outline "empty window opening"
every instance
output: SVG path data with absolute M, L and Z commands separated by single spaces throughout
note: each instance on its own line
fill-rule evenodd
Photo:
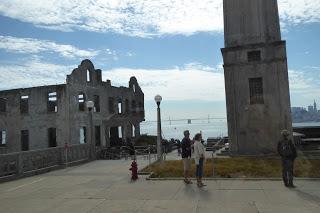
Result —
M 84 93 L 80 93 L 78 96 L 79 111 L 85 111 L 85 94 Z
M 101 130 L 100 126 L 95 126 L 95 140 L 96 146 L 100 146 L 101 144 L 101 133 L 100 128 Z
M 132 110 L 131 108 L 132 113 L 136 113 L 136 103 L 133 99 L 131 106 Z
M 26 96 L 21 96 L 20 99 L 20 113 L 23 114 L 27 114 L 29 110 L 29 96 L 24 95 Z
M 0 112 L 6 112 L 7 99 L 5 98 L 0 98 Z
M 21 150 L 24 151 L 28 151 L 29 149 L 29 131 L 27 130 L 21 130 Z
M 94 95 L 94 112 L 100 112 L 100 99 L 98 95 Z
M 262 78 L 251 78 L 249 79 L 250 97 L 250 103 L 251 105 L 256 104 L 264 104 L 263 91 L 263 82 Z
M 90 82 L 91 80 L 91 73 L 88 69 L 86 73 L 87 75 L 86 74 L 87 79 L 87 82 Z
M 85 144 L 86 142 L 86 127 L 81 127 L 80 130 L 80 136 L 79 143 L 81 144 Z
M 261 61 L 261 51 L 259 50 L 257 51 L 250 51 L 247 53 L 248 61 L 249 62 Z
M 55 92 L 50 92 L 52 93 L 48 93 L 48 112 L 56 112 L 58 111 L 57 102 L 57 93 Z
M 109 113 L 114 113 L 114 98 L 113 97 L 109 97 Z
M 122 112 L 122 102 L 118 102 L 118 114 L 121 114 Z
M 135 94 L 136 91 L 136 87 L 134 83 L 133 85 L 133 91 Z
M 7 142 L 6 138 L 7 138 L 6 130 L 1 130 L 0 133 L 0 146 L 6 146 Z
M 49 128 L 48 131 L 48 147 L 56 147 L 57 145 L 56 136 L 57 138 L 56 132 L 56 128 Z
M 109 134 L 110 142 L 110 146 L 112 147 L 116 146 L 120 144 L 121 140 L 119 137 L 119 128 L 117 127 L 110 127 Z
M 123 137 L 122 130 L 122 126 L 118 126 L 118 134 L 119 138 L 122 138 Z
M 135 137 L 135 127 L 136 126 L 132 125 L 132 137 Z

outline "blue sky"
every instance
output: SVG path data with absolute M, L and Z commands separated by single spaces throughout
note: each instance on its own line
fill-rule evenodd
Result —
M 111 79 L 113 85 L 126 86 L 131 75 L 136 75 L 145 93 L 146 118 L 153 120 L 155 116 L 155 105 L 153 98 L 157 93 L 163 96 L 162 110 L 164 118 L 208 117 L 225 117 L 225 104 L 224 81 L 220 49 L 224 46 L 223 31 L 222 0 L 115 0 L 0 0 L 0 90 L 16 88 L 64 83 L 65 77 L 84 59 L 88 58 L 94 63 L 95 67 L 103 70 L 103 79 Z M 319 58 L 320 40 L 320 0 L 279 0 L 279 7 L 283 39 L 287 40 L 290 87 L 292 106 L 308 106 L 315 99 L 320 103 L 319 91 L 320 63 Z

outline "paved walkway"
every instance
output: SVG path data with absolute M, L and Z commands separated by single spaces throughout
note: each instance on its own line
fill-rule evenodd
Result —
M 146 212 L 159 213 L 166 212 L 170 213 L 223 212 L 249 213 L 254 212 L 271 212 L 276 213 L 281 212 L 298 213 L 311 212 L 318 213 L 320 205 L 320 181 L 296 181 L 297 189 L 291 189 L 285 188 L 280 181 L 241 181 L 237 180 L 223 181 L 207 181 L 205 189 L 198 189 L 194 184 L 187 186 L 180 181 L 147 181 L 142 177 L 136 182 L 130 182 L 129 167 L 131 162 L 123 160 L 111 161 L 96 161 L 83 165 L 14 181 L 0 184 L 0 213 L 38 213 L 43 212 L 47 213 L 56 212 L 68 213 L 73 212 L 81 213 L 106 212 L 114 213 L 121 212 L 133 212 L 142 213 Z M 139 167 L 146 165 L 149 161 L 139 160 Z

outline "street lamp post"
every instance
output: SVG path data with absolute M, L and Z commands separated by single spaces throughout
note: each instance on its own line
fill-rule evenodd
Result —
M 94 102 L 92 101 L 88 101 L 87 100 L 86 105 L 89 111 L 89 115 L 90 119 L 89 117 L 90 127 L 90 158 L 91 160 L 95 160 L 96 156 L 95 150 L 95 146 L 93 138 L 93 114 Z
M 162 146 L 161 141 L 162 143 L 161 136 L 161 123 L 160 108 L 160 104 L 162 100 L 162 97 L 160 95 L 156 95 L 155 97 L 155 101 L 157 105 L 157 160 L 161 161 L 162 159 Z

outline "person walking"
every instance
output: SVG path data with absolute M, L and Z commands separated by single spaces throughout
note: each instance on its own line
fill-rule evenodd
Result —
M 197 185 L 198 187 L 202 187 L 206 185 L 202 183 L 203 171 L 203 167 L 205 156 L 205 148 L 203 144 L 201 143 L 202 137 L 203 136 L 199 133 L 195 135 L 194 147 L 194 151 L 196 167 L 196 171 Z
M 181 146 L 182 152 L 181 154 L 184 168 L 184 181 L 186 184 L 190 184 L 193 183 L 189 180 L 189 176 L 191 165 L 191 145 L 192 143 L 190 139 L 190 134 L 188 130 L 184 131 L 184 137 L 181 142 Z
M 131 160 L 135 160 L 136 158 L 135 148 L 131 140 L 129 139 L 127 142 L 127 148 L 129 151 L 129 155 L 131 156 Z
M 181 144 L 180 140 L 176 140 L 176 142 L 178 150 L 178 156 L 182 155 L 181 154 Z
M 282 140 L 278 142 L 278 152 L 282 159 L 282 171 L 283 181 L 286 187 L 295 187 L 293 184 L 293 177 L 294 161 L 297 156 L 296 148 L 295 147 L 292 141 L 289 137 L 290 134 L 288 130 L 282 130 L 281 134 L 283 138 Z

